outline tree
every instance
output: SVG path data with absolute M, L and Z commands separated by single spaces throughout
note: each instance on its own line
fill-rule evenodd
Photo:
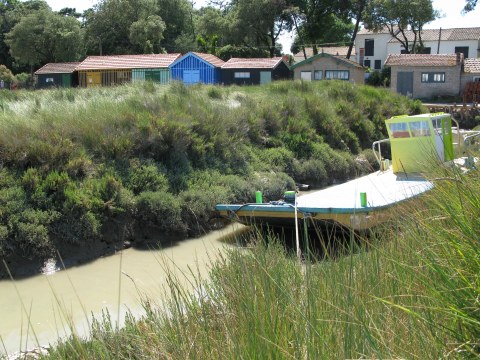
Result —
M 76 8 L 71 8 L 65 7 L 58 11 L 59 14 L 63 16 L 70 16 L 78 19 L 78 18 L 82 17 L 82 14 L 76 11 Z
M 32 70 L 34 66 L 50 62 L 78 61 L 82 54 L 83 46 L 82 35 L 79 22 L 74 18 L 62 16 L 49 10 L 39 10 L 21 18 L 20 22 L 14 26 L 12 30 L 6 35 L 6 44 L 10 47 L 10 51 L 13 57 L 19 62 L 30 66 Z
M 193 5 L 187 0 L 157 0 L 158 9 L 157 14 L 164 20 L 166 27 L 164 34 L 164 38 L 161 44 L 168 52 L 177 52 L 180 50 L 191 50 L 192 46 L 196 47 L 196 38 L 194 29 L 193 12 Z M 181 45 L 182 49 L 178 49 Z
M 318 54 L 318 44 L 325 43 L 343 43 L 349 40 L 353 27 L 350 20 L 350 13 L 344 5 L 346 1 L 334 0 L 291 0 L 289 12 L 290 18 L 290 26 L 294 27 L 297 33 L 297 37 L 294 43 L 298 48 L 302 46 L 303 50 L 307 44 L 312 45 L 314 54 Z
M 464 8 L 462 12 L 465 13 L 469 12 L 474 10 L 477 4 L 477 0 L 466 0 L 466 3 Z
M 145 44 L 132 43 L 130 40 L 131 27 L 133 23 L 145 20 L 151 15 L 155 15 L 158 9 L 155 0 L 102 0 L 90 11 L 84 13 L 85 17 L 86 41 L 87 53 L 92 54 L 110 55 L 117 54 L 127 54 L 143 52 Z
M 130 27 L 130 32 L 129 36 L 131 43 L 143 47 L 143 53 L 158 53 L 163 52 L 161 48 L 160 43 L 163 38 L 163 33 L 166 27 L 164 22 L 159 15 L 151 15 L 146 18 L 139 20 L 133 23 Z
M 237 32 L 245 35 L 245 39 L 253 40 L 253 44 L 249 45 L 265 46 L 269 51 L 271 57 L 275 56 L 276 48 L 276 44 L 280 35 L 288 28 L 288 17 L 286 11 L 288 7 L 286 0 L 236 0 L 231 2 L 233 6 L 232 11 L 234 11 L 236 20 Z
M 438 17 L 438 13 L 433 7 L 431 0 L 404 0 L 400 1 L 392 0 L 373 0 L 368 3 L 365 12 L 364 23 L 368 29 L 375 31 L 386 28 L 392 36 L 398 40 L 404 48 L 406 53 L 415 53 L 424 46 L 421 37 L 421 32 L 425 24 L 434 20 Z M 407 30 L 411 30 L 413 34 L 413 41 L 407 35 Z

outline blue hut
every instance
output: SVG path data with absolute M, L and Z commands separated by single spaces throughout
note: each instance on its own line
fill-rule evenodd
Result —
M 194 84 L 198 83 L 213 84 L 218 84 L 221 80 L 221 67 L 224 63 L 224 61 L 211 54 L 207 54 L 194 52 L 189 52 L 177 60 L 169 66 L 171 70 L 171 75 L 173 80 L 182 81 L 186 84 Z

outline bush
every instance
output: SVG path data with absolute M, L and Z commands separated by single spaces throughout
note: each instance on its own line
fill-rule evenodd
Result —
M 263 197 L 264 202 L 275 201 L 281 199 L 286 191 L 296 189 L 295 181 L 291 177 L 286 174 L 282 172 L 272 172 L 266 173 L 257 173 L 252 185 L 252 191 L 258 190 L 262 191 Z
M 324 186 L 328 184 L 328 175 L 324 163 L 321 159 L 309 159 L 302 161 L 295 161 L 293 169 L 291 174 L 295 181 L 299 183 L 304 183 L 315 186 Z
M 137 195 L 141 192 L 148 191 L 156 192 L 157 191 L 163 192 L 167 192 L 169 188 L 168 180 L 164 173 L 160 172 L 159 168 L 155 165 L 151 164 L 152 165 L 147 165 L 133 166 L 130 171 L 129 178 L 127 185 L 133 192 L 133 193 Z
M 186 232 L 186 228 L 182 221 L 181 212 L 181 206 L 179 198 L 168 193 L 164 192 L 155 192 L 147 191 L 139 194 L 136 199 L 137 207 L 136 216 L 136 220 L 143 224 L 155 227 L 162 231 L 169 232 L 184 233 Z
M 215 186 L 210 186 L 206 188 L 198 187 L 184 191 L 179 196 L 181 200 L 182 218 L 182 223 L 187 227 L 187 231 L 192 235 L 198 235 L 206 232 L 209 228 L 209 222 L 215 211 L 215 205 L 218 203 L 225 203 L 228 198 L 228 191 L 225 187 Z

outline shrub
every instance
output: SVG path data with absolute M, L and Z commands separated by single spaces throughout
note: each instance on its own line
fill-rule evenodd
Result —
M 198 187 L 184 191 L 179 196 L 181 200 L 182 217 L 182 221 L 191 235 L 199 235 L 209 229 L 209 221 L 214 213 L 216 203 L 225 203 L 228 198 L 228 191 L 225 187 L 215 186 L 210 186 L 206 188 Z
M 281 199 L 287 190 L 295 190 L 296 186 L 294 181 L 291 177 L 286 174 L 282 172 L 272 172 L 266 173 L 257 173 L 256 177 L 253 181 L 252 191 L 258 190 L 262 191 L 264 201 L 273 201 Z
M 296 182 L 309 184 L 315 186 L 323 186 L 328 184 L 328 175 L 324 163 L 321 159 L 309 159 L 302 161 L 295 161 L 293 166 L 291 175 L 295 180 Z
M 156 192 L 157 191 L 162 191 L 167 192 L 169 188 L 168 180 L 164 173 L 160 172 L 159 168 L 156 165 L 152 164 L 150 165 L 144 165 L 136 166 L 132 167 L 129 175 L 129 179 L 127 184 L 130 189 L 137 195 L 141 192 L 148 191 Z
M 183 233 L 186 231 L 186 227 L 182 222 L 181 211 L 181 207 L 179 198 L 168 193 L 162 192 L 155 192 L 147 191 L 139 194 L 136 199 L 137 207 L 136 218 L 140 223 L 155 227 L 162 231 L 171 232 Z

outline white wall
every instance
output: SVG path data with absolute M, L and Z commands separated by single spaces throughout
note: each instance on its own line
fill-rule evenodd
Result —
M 391 38 L 391 34 L 369 34 L 365 35 L 357 35 L 355 43 L 356 57 L 356 62 L 360 64 L 360 48 L 365 48 L 365 39 L 374 39 L 374 56 L 365 56 L 363 60 L 370 60 L 372 69 L 374 68 L 375 60 L 381 60 L 382 69 L 385 61 L 388 55 L 387 44 Z
M 442 41 L 440 44 L 440 49 L 439 54 L 455 54 L 455 47 L 469 46 L 469 58 L 477 58 L 478 56 L 479 41 L 475 40 L 464 40 L 462 41 Z M 395 42 L 393 43 L 388 43 L 387 48 L 388 54 L 400 54 L 403 48 L 399 42 Z M 425 47 L 431 47 L 431 54 L 437 54 L 438 41 L 425 41 L 424 44 Z

